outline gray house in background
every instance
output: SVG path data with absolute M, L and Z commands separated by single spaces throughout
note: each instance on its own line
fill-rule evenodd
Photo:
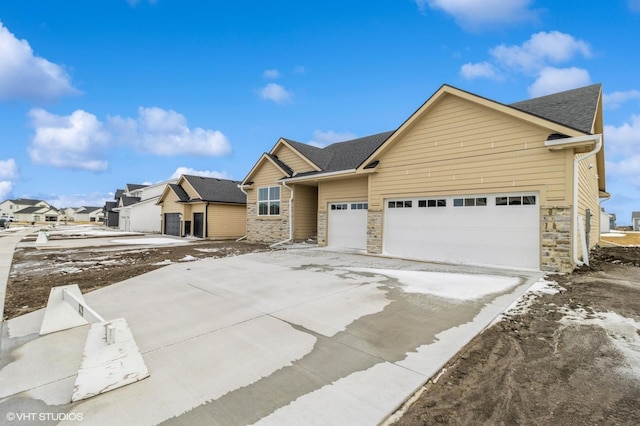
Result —
M 631 218 L 632 224 L 632 229 L 635 231 L 640 231 L 640 211 L 635 211 L 637 212 L 632 212 Z

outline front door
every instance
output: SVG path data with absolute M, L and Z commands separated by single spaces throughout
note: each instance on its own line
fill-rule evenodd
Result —
M 201 238 L 205 237 L 204 236 L 204 214 L 202 213 L 194 213 L 194 226 L 193 233 L 194 237 Z

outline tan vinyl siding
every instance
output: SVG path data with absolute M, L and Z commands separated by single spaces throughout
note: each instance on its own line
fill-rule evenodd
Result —
M 317 236 L 317 222 L 318 192 L 316 187 L 301 185 L 295 185 L 294 190 L 294 204 L 293 208 L 294 214 L 294 240 L 305 240 Z
M 313 171 L 314 169 L 309 163 L 300 157 L 300 155 L 292 151 L 291 149 L 284 145 L 281 145 L 273 154 L 277 156 L 277 157 L 294 171 L 297 173 L 300 173 L 309 171 Z
M 385 196 L 392 194 L 404 196 L 434 194 L 505 192 L 524 190 L 540 190 L 542 205 L 550 200 L 561 203 L 567 200 L 565 180 L 567 179 L 566 155 L 561 152 L 551 152 L 543 145 L 550 131 L 454 96 L 446 96 L 418 121 L 385 152 L 375 173 L 371 177 L 370 208 L 380 209 Z
M 349 201 L 367 201 L 368 185 L 368 177 L 364 177 L 327 181 L 319 184 L 318 191 L 318 210 L 326 211 L 328 203 L 332 202 Z
M 247 192 L 248 196 L 247 202 L 256 204 L 257 199 L 258 188 L 272 186 L 281 186 L 281 192 L 280 190 L 281 197 L 280 201 L 282 206 L 283 203 L 288 202 L 290 195 L 290 191 L 278 183 L 279 180 L 284 177 L 284 173 L 270 161 L 266 160 L 255 174 L 253 179 L 253 183 Z
M 180 184 L 180 185 L 185 191 L 188 195 L 190 199 L 197 199 L 201 197 L 189 183 L 185 178 Z
M 162 214 L 169 213 L 183 213 L 183 204 L 178 203 L 179 200 L 176 194 L 170 189 L 169 189 L 166 194 L 165 198 L 163 199 L 162 206 Z
M 597 171 L 595 164 L 596 159 L 593 156 L 578 163 L 578 179 L 579 183 L 578 198 L 578 213 L 583 218 L 583 222 L 586 227 L 586 209 L 590 209 L 591 213 L 591 231 L 589 235 L 589 248 L 593 247 L 599 242 L 600 226 L 600 210 L 598 194 L 598 181 L 596 177 Z M 579 250 L 581 256 L 581 245 L 580 244 Z M 577 234 L 580 236 L 580 232 Z
M 210 204 L 208 214 L 208 238 L 237 238 L 246 235 L 246 205 L 215 204 Z

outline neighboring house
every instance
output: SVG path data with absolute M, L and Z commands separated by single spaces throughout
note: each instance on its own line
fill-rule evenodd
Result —
M 640 231 L 640 212 L 632 212 L 631 219 L 632 223 L 632 227 L 633 231 Z
M 0 203 L 0 216 L 14 217 L 16 221 L 37 222 L 41 222 L 45 221 L 50 222 L 58 221 L 59 211 L 45 201 L 32 199 L 18 198 L 19 199 L 7 200 Z
M 16 211 L 14 215 L 17 221 L 34 222 L 54 222 L 58 221 L 59 214 L 58 210 L 50 206 L 34 206 L 30 207 L 27 207 L 20 210 Z
M 59 210 L 60 216 L 59 214 L 58 220 L 63 222 L 74 221 L 75 219 L 75 213 L 77 209 L 78 208 L 68 207 L 67 208 L 63 208 Z
M 616 219 L 616 215 L 615 213 L 611 213 L 609 214 L 610 218 L 610 229 L 615 230 L 617 226 Z
M 123 192 L 119 194 L 118 205 L 112 209 L 119 213 L 119 229 L 126 231 L 156 233 L 161 233 L 161 208 L 157 203 L 166 186 L 173 183 L 177 182 L 177 179 L 170 180 L 151 185 L 127 184 Z
M 104 219 L 104 223 L 106 226 L 115 228 L 119 227 L 119 212 L 113 209 L 118 207 L 118 201 L 107 201 L 103 207 Z
M 168 184 L 158 202 L 162 209 L 163 227 L 163 234 L 178 236 L 191 236 L 208 239 L 225 239 L 238 238 L 244 236 L 246 231 L 246 195 L 237 187 L 241 182 L 228 180 L 188 175 L 182 175 L 175 184 Z
M 74 221 L 79 222 L 102 222 L 104 218 L 103 207 L 83 206 L 75 210 L 74 217 Z
M 354 249 L 420 260 L 561 271 L 569 271 L 587 259 L 584 247 L 592 247 L 599 242 L 600 216 L 599 198 L 606 198 L 601 85 L 594 85 L 507 105 L 444 85 L 396 130 L 319 148 L 282 138 L 269 152 L 262 155 L 242 182 L 241 188 L 247 192 L 247 237 L 249 241 L 280 242 L 316 237 L 320 246 Z
M 603 207 L 600 213 L 600 232 L 602 233 L 606 233 L 611 231 L 612 227 L 611 228 L 612 217 L 613 215 L 605 212 Z

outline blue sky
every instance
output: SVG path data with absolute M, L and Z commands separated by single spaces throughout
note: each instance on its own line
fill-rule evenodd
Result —
M 505 103 L 509 103 L 593 83 L 602 83 L 605 97 L 607 188 L 613 197 L 602 205 L 617 215 L 619 224 L 629 224 L 631 211 L 640 209 L 640 125 L 640 0 L 547 0 L 417 0 L 300 2 L 296 1 L 251 1 L 238 2 L 158 0 L 63 1 L 3 0 L 0 7 L 0 199 L 23 197 L 44 199 L 58 207 L 102 204 L 127 183 L 156 183 L 185 172 L 241 180 L 264 151 L 268 151 L 280 137 L 321 145 L 395 129 L 444 83 Z

